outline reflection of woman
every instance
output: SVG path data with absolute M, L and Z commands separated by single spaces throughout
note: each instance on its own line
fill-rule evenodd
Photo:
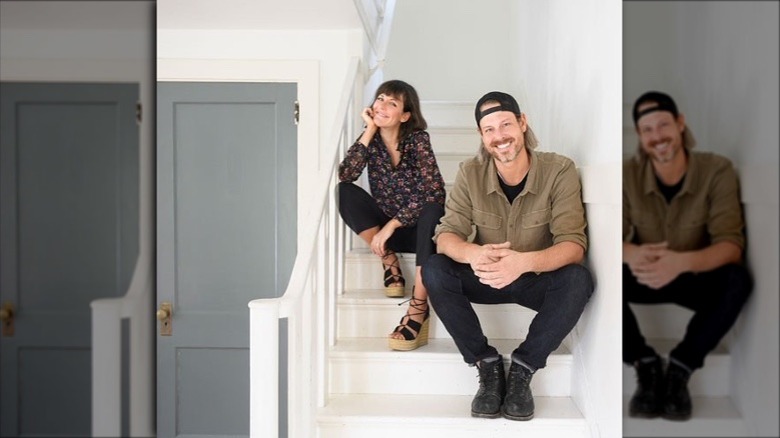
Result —
M 361 114 L 367 127 L 356 143 L 350 147 L 345 158 L 339 166 L 339 210 L 347 225 L 369 244 L 371 251 L 381 258 L 384 271 L 385 294 L 390 297 L 403 297 L 405 282 L 395 251 L 416 253 L 416 274 L 412 297 L 406 314 L 390 336 L 389 343 L 391 348 L 399 350 L 411 350 L 427 344 L 429 319 L 427 291 L 422 283 L 421 266 L 435 250 L 432 238 L 434 229 L 442 215 L 445 196 L 444 183 L 431 146 L 426 123 L 421 113 L 418 95 L 413 87 L 403 81 L 393 80 L 381 84 L 377 91 L 373 104 Z M 372 196 L 351 182 L 358 178 L 366 165 Z

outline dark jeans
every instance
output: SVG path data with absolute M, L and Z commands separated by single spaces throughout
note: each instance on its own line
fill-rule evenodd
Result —
M 694 315 L 688 325 L 682 341 L 670 352 L 670 356 L 683 363 L 693 370 L 703 366 L 705 356 L 714 349 L 733 324 L 752 290 L 752 280 L 746 268 L 742 265 L 730 264 L 712 271 L 697 274 L 687 273 L 681 275 L 665 287 L 654 290 L 638 283 L 627 265 L 623 264 L 623 361 L 629 365 L 641 358 L 656 355 L 654 349 L 647 345 L 644 338 L 640 332 L 636 318 L 628 304 L 629 302 L 647 304 L 670 303 L 678 304 L 694 311 Z
M 423 282 L 428 290 L 432 305 L 467 363 L 473 364 L 482 359 L 498 354 L 496 349 L 490 346 L 471 303 L 489 304 L 514 303 L 538 311 L 530 325 L 527 337 L 511 355 L 536 369 L 545 367 L 548 356 L 558 347 L 577 322 L 593 291 L 593 283 L 589 269 L 573 263 L 551 272 L 524 274 L 512 283 L 500 290 L 481 283 L 468 264 L 457 263 L 445 255 L 438 254 L 431 256 L 423 268 Z
M 416 265 L 420 266 L 436 251 L 435 244 L 432 239 L 435 228 L 444 213 L 443 206 L 437 203 L 428 203 L 423 206 L 416 225 L 411 227 L 399 227 L 386 242 L 386 248 L 396 252 L 403 252 L 416 253 Z M 376 226 L 381 227 L 391 220 L 378 206 L 375 199 L 360 187 L 352 183 L 340 182 L 338 185 L 339 211 L 346 224 L 357 234 Z

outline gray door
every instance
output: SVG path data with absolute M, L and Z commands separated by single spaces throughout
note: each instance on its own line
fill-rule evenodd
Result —
M 158 174 L 157 178 L 158 266 L 157 304 L 172 304 L 171 335 L 160 335 L 163 323 L 158 323 L 157 346 L 157 433 L 160 438 L 179 436 L 240 436 L 249 434 L 249 339 L 248 302 L 255 298 L 280 296 L 287 284 L 296 252 L 296 156 L 297 142 L 293 114 L 297 86 L 292 84 L 201 83 L 157 83 Z
M 3 82 L 2 86 L 0 116 L 0 202 L 2 209 L 0 220 L 0 305 L 12 306 L 4 316 L 13 318 L 13 335 L 6 331 L 0 338 L 0 436 L 88 436 L 91 431 L 91 363 L 90 301 L 98 298 L 122 296 L 126 292 L 138 252 L 138 128 L 134 117 L 139 88 L 137 84 L 56 84 Z

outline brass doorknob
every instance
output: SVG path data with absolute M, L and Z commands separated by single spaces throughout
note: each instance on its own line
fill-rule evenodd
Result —
M 15 312 L 14 305 L 10 302 L 4 302 L 0 308 L 0 332 L 2 336 L 9 337 L 13 336 L 15 331 L 14 326 Z
M 172 318 L 173 308 L 172 303 L 168 302 L 161 302 L 159 308 L 156 313 L 156 317 L 159 321 L 160 331 L 161 336 L 172 336 Z

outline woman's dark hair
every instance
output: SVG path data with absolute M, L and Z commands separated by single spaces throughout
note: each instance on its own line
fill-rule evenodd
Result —
M 400 98 L 403 100 L 403 111 L 411 113 L 408 121 L 401 124 L 399 136 L 399 142 L 403 141 L 404 139 L 415 131 L 427 129 L 427 124 L 421 112 L 419 97 L 414 87 L 403 81 L 399 80 L 391 80 L 385 82 L 379 86 L 374 97 L 374 102 L 381 93 L 397 99 Z

